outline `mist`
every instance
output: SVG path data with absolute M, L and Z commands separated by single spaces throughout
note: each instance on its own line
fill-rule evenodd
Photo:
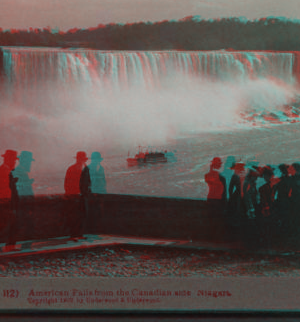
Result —
M 118 91 L 114 88 L 109 89 L 85 83 L 79 84 L 44 83 L 37 84 L 32 88 L 19 88 L 17 92 L 11 91 L 2 96 L 0 113 L 1 121 L 1 152 L 6 149 L 27 150 L 32 151 L 41 168 L 48 167 L 61 167 L 73 161 L 76 151 L 83 150 L 89 153 L 96 151 L 106 154 L 121 154 L 140 145 L 165 145 L 169 140 L 188 133 L 219 131 L 236 128 L 241 120 L 241 113 L 255 110 L 276 111 L 293 100 L 296 94 L 294 87 L 272 79 L 247 80 L 243 82 L 222 82 L 176 74 L 163 80 L 158 87 L 152 89 L 140 83 Z
M 32 177 L 37 178 L 47 178 L 61 190 L 63 186 L 62 180 L 67 167 L 74 162 L 77 151 L 85 151 L 89 157 L 94 150 L 100 152 L 104 159 L 103 164 L 110 166 L 111 157 L 125 165 L 128 151 L 134 154 L 137 146 L 166 146 L 178 138 L 201 133 L 202 138 L 208 132 L 232 131 L 246 127 L 251 127 L 251 123 L 245 121 L 245 116 L 255 113 L 280 113 L 284 105 L 291 104 L 297 95 L 292 72 L 293 55 L 288 53 L 278 55 L 269 53 L 177 52 L 118 52 L 108 53 L 97 51 L 67 51 L 56 49 L 6 48 L 4 52 L 5 77 L 1 85 L 0 116 L 0 149 L 1 153 L 8 149 L 32 151 L 36 161 L 32 167 Z M 47 179 L 43 186 L 49 186 Z

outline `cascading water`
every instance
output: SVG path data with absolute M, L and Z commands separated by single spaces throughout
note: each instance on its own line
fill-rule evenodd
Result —
M 13 48 L 3 47 L 4 80 L 1 91 L 0 115 L 1 151 L 9 148 L 32 151 L 38 163 L 34 168 L 42 172 L 46 169 L 59 173 L 58 169 L 65 169 L 72 161 L 77 150 L 97 151 L 121 154 L 137 145 L 161 145 L 187 132 L 221 131 L 235 128 L 250 117 L 253 123 L 253 115 L 273 114 L 281 117 L 283 113 L 282 105 L 290 104 L 296 98 L 295 79 L 293 72 L 296 56 L 292 53 L 229 52 L 224 51 L 206 52 L 111 52 L 88 50 L 67 50 L 47 48 Z
M 113 87 L 125 87 L 139 83 L 155 86 L 159 85 L 161 79 L 175 72 L 183 75 L 207 77 L 225 81 L 245 81 L 251 79 L 266 77 L 278 78 L 288 83 L 293 83 L 293 53 L 287 53 L 228 52 L 224 51 L 206 52 L 108 52 L 88 50 L 74 50 L 70 51 L 54 49 L 35 49 L 3 48 L 5 73 L 10 82 L 23 86 L 34 81 L 54 81 L 58 80 L 66 82 L 82 82 L 99 83 L 103 86 L 108 84 Z

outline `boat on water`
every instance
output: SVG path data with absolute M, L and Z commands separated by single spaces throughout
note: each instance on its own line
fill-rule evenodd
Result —
M 138 151 L 139 152 L 135 155 L 136 156 L 131 158 L 127 158 L 127 162 L 129 166 L 133 166 L 138 165 L 150 163 L 164 163 L 168 161 L 167 156 L 166 158 L 167 151 L 165 150 L 157 151 L 157 149 L 154 153 L 151 149 L 149 153 L 149 147 L 143 147 L 139 146 Z

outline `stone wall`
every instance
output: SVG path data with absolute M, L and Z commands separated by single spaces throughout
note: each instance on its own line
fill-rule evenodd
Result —
M 108 194 L 100 196 L 95 194 L 89 198 L 89 208 L 87 222 L 84 233 L 99 234 L 114 234 L 128 236 L 193 239 L 211 241 L 224 241 L 232 238 L 232 231 L 228 233 L 228 223 L 223 212 L 218 205 L 208 207 L 206 201 L 174 198 L 161 198 L 141 196 L 119 195 Z M 52 237 L 67 236 L 71 226 L 79 222 L 81 217 L 84 213 L 79 197 L 73 196 L 53 195 L 55 196 L 44 196 L 26 199 L 22 202 L 19 221 L 19 240 L 43 239 Z M 1 210 L 1 243 L 5 240 L 7 234 L 6 229 L 9 219 L 12 214 L 10 210 L 10 204 L 8 200 L 2 200 L 0 204 Z

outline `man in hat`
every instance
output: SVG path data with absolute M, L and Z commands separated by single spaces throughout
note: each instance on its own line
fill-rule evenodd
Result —
M 219 221 L 214 220 L 215 215 L 223 213 L 226 206 L 226 180 L 219 172 L 222 165 L 222 161 L 220 157 L 215 157 L 211 162 L 210 166 L 210 170 L 205 176 L 205 181 L 208 185 L 209 191 L 207 198 L 208 214 L 211 218 L 211 223 L 213 232 L 214 231 L 216 238 L 221 238 L 226 232 L 227 228 L 225 222 L 220 223 Z
M 86 166 L 86 162 L 88 158 L 85 152 L 81 151 L 78 151 L 76 157 L 76 163 L 70 166 L 67 170 L 64 183 L 65 193 L 67 195 L 79 195 L 80 193 L 80 179 L 82 171 Z
M 218 157 L 216 157 L 211 161 L 210 170 L 205 176 L 205 182 L 208 184 L 209 188 L 209 192 L 207 198 L 209 200 L 221 200 L 226 201 L 226 181 L 224 177 L 216 170 L 220 169 L 222 165 L 222 160 Z
M 256 249 L 259 245 L 259 230 L 257 216 L 258 201 L 257 186 L 257 179 L 259 175 L 258 168 L 258 162 L 249 161 L 251 162 L 247 162 L 246 168 L 249 170 L 245 178 L 243 188 L 243 198 L 247 221 L 244 221 L 243 230 L 243 238 L 246 247 L 252 249 Z
M 26 151 L 22 151 L 18 158 L 19 162 L 18 166 L 13 170 L 11 172 L 9 176 L 9 181 L 11 192 L 11 198 L 12 206 L 13 218 L 10 224 L 9 231 L 9 239 L 6 246 L 10 247 L 14 247 L 16 243 L 17 236 L 17 228 L 20 221 L 25 224 L 22 228 L 26 227 L 25 222 L 29 228 L 28 221 L 29 217 L 28 216 L 32 211 L 32 203 L 24 203 L 24 197 L 33 196 L 33 191 L 32 184 L 35 180 L 28 177 L 31 170 L 31 165 L 34 160 L 32 156 L 32 152 Z
M 245 177 L 245 164 L 241 161 L 234 163 L 231 168 L 231 169 L 235 171 L 231 179 L 229 187 L 229 198 L 228 209 L 229 215 L 238 220 L 241 216 L 241 214 L 244 210 L 243 197 L 243 188 Z
M 91 162 L 88 167 L 91 181 L 91 192 L 95 194 L 105 194 L 106 192 L 106 183 L 105 174 L 103 166 L 101 166 L 101 162 L 104 160 L 99 152 L 93 152 L 91 155 Z
M 1 156 L 5 159 L 3 163 L 0 167 L 0 199 L 9 198 L 11 198 L 11 191 L 9 181 L 9 176 L 11 171 L 15 168 L 16 163 L 17 159 L 18 161 L 17 152 L 13 150 L 6 150 L 6 152 Z
M 29 178 L 29 174 L 31 170 L 31 167 L 32 161 L 35 161 L 32 156 L 32 152 L 26 151 L 22 151 L 19 157 L 19 163 L 17 167 L 12 172 L 12 174 L 13 178 L 17 179 L 16 184 L 17 192 L 19 197 L 24 196 L 33 196 L 33 190 L 32 185 L 34 181 L 34 179 Z
M 8 222 L 8 241 L 6 244 L 5 250 L 9 251 L 13 250 L 17 250 L 14 245 L 15 245 L 15 240 L 16 218 L 16 214 L 13 210 L 14 201 L 12 197 L 11 186 L 11 171 L 15 168 L 16 162 L 18 159 L 16 151 L 12 150 L 6 150 L 2 156 L 4 160 L 3 164 L 0 167 L 0 199 L 7 199 L 5 198 L 11 199 L 12 210 L 9 215 Z
M 243 186 L 243 192 L 245 208 L 247 216 L 250 219 L 254 219 L 256 215 L 257 203 L 257 190 L 256 185 L 257 179 L 259 175 L 258 170 L 258 162 L 256 163 L 252 162 L 248 162 L 246 166 L 248 170 Z
M 67 218 L 69 223 L 71 223 L 71 230 L 70 234 L 73 241 L 78 241 L 78 239 L 86 239 L 83 236 L 86 213 L 85 197 L 88 192 L 88 190 L 85 191 L 84 189 L 89 189 L 89 183 L 82 184 L 81 180 L 81 176 L 83 171 L 86 167 L 86 162 L 88 158 L 85 152 L 79 151 L 76 156 L 76 163 L 70 166 L 67 170 L 64 183 L 65 193 L 67 195 L 76 195 L 80 196 L 79 201 L 79 207 L 77 207 L 77 201 L 75 201 L 76 210 L 74 207 L 73 199 L 71 204 L 67 200 L 67 209 L 68 217 L 71 215 L 73 217 L 71 218 Z

